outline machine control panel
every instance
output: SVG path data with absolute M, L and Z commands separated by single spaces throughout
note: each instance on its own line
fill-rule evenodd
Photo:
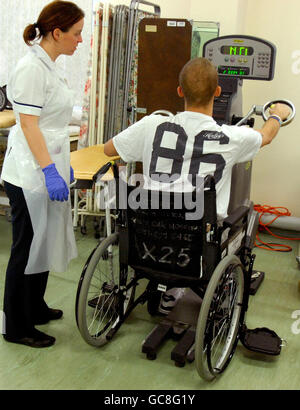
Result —
M 276 52 L 276 46 L 265 40 L 255 37 L 243 35 L 233 35 L 220 37 L 210 40 L 203 45 L 203 56 L 214 64 L 218 72 L 219 77 L 232 77 L 244 79 L 249 79 L 271 81 L 274 76 L 274 72 Z

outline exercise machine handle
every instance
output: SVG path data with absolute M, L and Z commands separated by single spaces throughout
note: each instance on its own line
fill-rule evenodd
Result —
M 294 119 L 296 112 L 295 106 L 292 102 L 288 100 L 283 99 L 281 100 L 273 100 L 268 102 L 264 105 L 263 106 L 259 105 L 253 105 L 245 117 L 244 117 L 239 121 L 235 124 L 238 126 L 245 124 L 253 114 L 257 115 L 261 115 L 263 117 L 264 121 L 268 121 L 267 110 L 274 104 L 279 103 L 288 105 L 291 109 L 291 113 L 287 119 L 282 122 L 282 126 L 284 126 L 288 124 Z
M 241 117 L 233 115 L 232 117 L 231 124 L 231 125 L 235 125 L 239 123 L 243 118 L 244 117 Z M 254 127 L 255 120 L 254 118 L 250 118 L 245 121 L 245 125 L 247 125 L 252 128 Z
M 287 105 L 291 108 L 291 113 L 287 119 L 283 121 L 282 122 L 281 126 L 283 126 L 287 125 L 294 119 L 296 112 L 295 106 L 294 105 L 291 101 L 283 99 L 281 100 L 275 100 L 267 102 L 263 107 L 262 114 L 264 120 L 266 121 L 268 118 L 266 114 L 267 110 L 274 104 L 279 103 Z

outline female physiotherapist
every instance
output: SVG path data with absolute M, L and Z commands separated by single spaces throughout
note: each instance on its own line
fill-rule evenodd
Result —
M 49 308 L 44 300 L 49 270 L 60 272 L 66 271 L 69 261 L 77 255 L 72 223 L 68 184 L 73 177 L 70 168 L 70 147 L 68 129 L 73 107 L 73 94 L 56 68 L 55 61 L 59 55 L 73 55 L 78 45 L 82 40 L 81 34 L 84 22 L 84 12 L 71 2 L 65 1 L 53 1 L 42 10 L 37 22 L 26 27 L 23 36 L 27 45 L 31 46 L 27 54 L 19 61 L 12 74 L 7 87 L 8 98 L 12 103 L 17 122 L 9 134 L 7 149 L 1 176 L 10 203 L 12 216 L 13 242 L 7 268 L 4 298 L 4 340 L 33 347 L 47 347 L 54 344 L 55 338 L 37 330 L 35 326 L 62 317 L 63 311 Z M 39 44 L 30 45 L 36 38 L 41 40 Z

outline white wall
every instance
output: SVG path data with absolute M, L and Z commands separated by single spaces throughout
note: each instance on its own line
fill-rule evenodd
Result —
M 280 99 L 284 98 L 292 101 L 298 109 L 298 115 L 290 125 L 282 128 L 274 141 L 260 151 L 254 162 L 252 190 L 252 199 L 257 203 L 265 204 L 273 206 L 283 206 L 288 208 L 294 216 L 300 217 L 300 174 L 299 170 L 300 158 L 300 131 L 299 126 L 300 92 L 300 26 L 299 22 L 300 0 L 288 0 L 284 3 L 280 0 L 250 0 L 248 4 L 245 30 L 247 34 L 261 37 L 273 42 L 277 46 L 276 68 L 274 80 L 270 82 L 244 81 L 244 109 L 250 108 L 253 103 L 262 104 L 272 99 Z M 257 121 L 256 126 L 261 126 L 263 121 Z
M 190 19 L 191 17 L 191 5 L 193 0 L 161 0 L 157 1 L 153 0 L 153 2 L 161 6 L 161 17 L 164 18 L 183 18 Z
M 220 23 L 220 36 L 224 35 L 235 34 L 240 31 L 240 21 L 239 17 L 243 18 L 242 14 L 246 4 L 247 4 L 248 0 L 232 0 L 228 1 L 218 0 L 191 0 L 191 19 L 199 21 L 212 21 Z

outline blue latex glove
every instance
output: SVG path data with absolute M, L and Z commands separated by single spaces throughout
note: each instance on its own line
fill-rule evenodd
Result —
M 58 172 L 54 163 L 53 163 L 42 169 L 43 172 L 45 176 L 46 187 L 48 191 L 49 197 L 53 202 L 54 200 L 63 202 L 68 200 L 69 190 L 67 185 L 63 178 L 60 176 Z
M 71 165 L 70 168 L 70 184 L 75 180 L 74 175 L 74 171 Z

